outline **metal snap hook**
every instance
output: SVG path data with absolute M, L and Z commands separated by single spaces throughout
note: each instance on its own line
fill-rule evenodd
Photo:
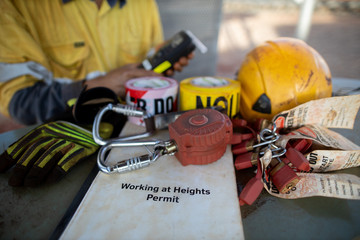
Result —
M 101 147 L 98 154 L 97 161 L 98 166 L 101 171 L 105 173 L 112 173 L 117 172 L 121 173 L 138 169 L 148 166 L 152 162 L 156 161 L 163 153 L 163 149 L 156 147 L 154 152 L 149 154 L 131 158 L 126 160 L 122 160 L 111 166 L 108 166 L 105 161 L 106 156 L 109 151 L 114 148 L 125 147 L 149 146 L 154 146 L 158 145 L 162 142 L 156 140 L 154 141 L 141 141 L 131 142 L 115 141 L 106 144 Z
M 175 142 L 171 140 L 166 141 L 152 140 L 147 141 L 131 141 L 133 142 L 116 141 L 106 144 L 100 148 L 97 159 L 97 163 L 100 170 L 105 173 L 112 173 L 116 172 L 121 173 L 135 170 L 146 167 L 164 155 L 174 155 L 177 151 L 177 147 Z M 154 151 L 144 155 L 138 156 L 125 160 L 120 161 L 115 164 L 111 166 L 108 166 L 105 161 L 106 156 L 109 151 L 113 148 L 126 147 L 137 147 L 142 146 L 146 147 L 149 146 L 154 146 Z
M 148 115 L 147 112 L 132 106 L 120 104 L 115 104 L 110 103 L 102 108 L 97 114 L 94 120 L 93 127 L 93 138 L 96 143 L 100 145 L 105 145 L 115 141 L 127 141 L 142 138 L 148 137 L 156 130 L 155 127 L 154 121 L 152 120 L 153 116 Z M 123 114 L 127 116 L 132 116 L 142 118 L 144 118 L 146 129 L 144 133 L 116 138 L 108 139 L 103 139 L 100 135 L 100 126 L 103 115 L 108 111 L 112 111 Z

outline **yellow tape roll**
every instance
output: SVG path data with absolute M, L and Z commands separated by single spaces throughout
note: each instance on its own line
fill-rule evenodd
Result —
M 241 87 L 239 82 L 231 79 L 216 77 L 195 77 L 186 79 L 180 82 L 180 110 L 182 111 L 195 109 L 204 108 L 212 106 L 221 106 L 227 109 L 227 113 L 229 117 L 233 117 L 239 112 L 240 100 Z

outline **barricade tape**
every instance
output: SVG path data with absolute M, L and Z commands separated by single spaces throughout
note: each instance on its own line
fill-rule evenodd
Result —
M 233 117 L 239 112 L 240 98 L 241 88 L 239 82 L 231 79 L 216 77 L 209 77 L 205 76 L 203 77 L 198 77 L 188 78 L 180 82 L 180 94 L 179 96 L 180 102 L 179 106 L 181 111 L 203 108 L 214 106 L 221 106 L 226 109 L 227 113 L 229 117 Z
M 126 92 L 126 104 L 138 107 L 146 111 L 152 115 L 173 112 L 177 110 L 177 104 L 178 84 L 176 80 L 170 78 L 164 77 L 142 77 L 132 79 L 126 82 L 125 86 Z M 143 125 L 142 119 L 134 117 L 129 117 L 129 121 L 135 124 L 139 125 Z

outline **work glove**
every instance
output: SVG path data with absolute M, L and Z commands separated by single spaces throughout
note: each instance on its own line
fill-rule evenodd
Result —
M 35 186 L 45 181 L 50 182 L 56 181 L 66 174 L 71 168 L 80 161 L 90 156 L 98 150 L 99 146 L 94 142 L 91 132 L 81 127 L 71 123 L 63 121 L 58 121 L 42 125 L 34 129 L 28 133 L 19 140 L 11 145 L 0 157 L 0 172 L 4 172 L 15 164 L 12 174 L 9 179 L 9 185 L 14 186 Z
M 92 134 L 88 129 L 92 129 L 92 125 L 95 115 L 101 107 L 109 103 L 117 103 L 117 96 L 110 89 L 102 88 L 82 92 L 73 108 L 70 109 L 72 113 L 60 118 L 68 120 L 51 120 L 51 122 L 41 125 L 31 131 L 10 146 L 4 153 L 0 155 L 0 172 L 4 172 L 15 165 L 8 182 L 10 186 L 28 186 L 33 187 L 45 182 L 51 183 L 59 180 L 79 162 L 91 156 L 96 153 L 99 147 L 94 141 Z M 100 126 L 100 134 L 103 139 L 118 136 L 122 127 L 126 121 L 126 117 L 122 115 L 110 112 L 111 115 L 105 116 Z

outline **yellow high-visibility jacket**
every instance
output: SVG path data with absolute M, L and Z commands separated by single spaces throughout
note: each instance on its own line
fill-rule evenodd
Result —
M 163 41 L 163 33 L 158 9 L 155 0 L 114 0 L 104 0 L 99 10 L 95 1 L 87 0 L 0 0 L 1 13 L 0 18 L 0 111 L 5 115 L 10 116 L 25 124 L 31 124 L 43 121 L 60 111 L 64 110 L 68 100 L 78 96 L 82 89 L 81 80 L 88 79 L 126 64 L 140 62 L 144 59 L 148 50 Z

